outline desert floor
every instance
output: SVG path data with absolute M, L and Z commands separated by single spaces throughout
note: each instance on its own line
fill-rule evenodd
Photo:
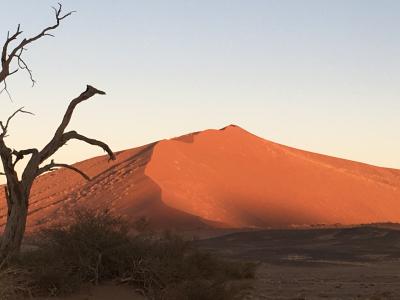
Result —
M 202 240 L 195 242 L 202 248 L 217 252 L 233 258 L 259 262 L 259 266 L 256 280 L 249 291 L 244 292 L 244 299 L 302 299 L 306 300 L 319 299 L 366 299 L 400 299 L 400 231 L 378 227 L 360 227 L 358 228 L 328 229 L 294 230 L 275 230 L 235 233 L 210 239 Z
M 135 293 L 134 289 L 127 287 L 122 286 L 118 286 L 111 284 L 104 285 L 92 288 L 85 288 L 78 294 L 67 297 L 57 298 L 51 297 L 53 298 L 41 298 L 36 300 L 145 300 L 146 298 L 142 296 L 137 293 Z
M 248 290 L 243 291 L 243 299 L 289 299 L 293 300 L 334 299 L 342 300 L 357 299 L 370 300 L 400 299 L 400 231 L 387 228 L 375 227 L 357 227 L 359 228 L 274 230 L 238 232 L 195 241 L 196 246 L 234 259 L 257 262 L 259 265 L 256 279 Z M 63 300 L 73 300 L 144 299 L 129 288 L 109 285 L 83 291 L 81 295 L 62 299 Z

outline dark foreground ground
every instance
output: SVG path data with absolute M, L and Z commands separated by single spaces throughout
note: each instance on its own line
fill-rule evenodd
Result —
M 290 230 L 274 230 L 234 233 L 209 239 L 201 240 L 195 242 L 199 247 L 237 259 L 259 262 L 257 278 L 252 289 L 245 294 L 244 299 L 338 299 L 342 300 L 353 299 L 396 299 L 400 299 L 400 230 L 366 226 L 357 228 Z
M 365 226 L 356 228 L 278 230 L 252 231 L 231 233 L 211 238 L 195 241 L 196 246 L 236 260 L 253 261 L 259 264 L 256 276 L 251 288 L 244 291 L 242 299 L 297 300 L 314 300 L 327 299 L 348 300 L 352 299 L 371 300 L 384 300 L 389 299 L 400 300 L 400 230 L 380 227 Z M 145 298 L 135 293 L 133 289 L 127 287 L 111 285 L 106 285 L 82 291 L 79 295 L 75 295 L 65 298 L 56 298 L 62 300 L 107 300 L 111 299 L 130 300 L 140 300 Z M 215 232 L 210 234 L 219 235 Z

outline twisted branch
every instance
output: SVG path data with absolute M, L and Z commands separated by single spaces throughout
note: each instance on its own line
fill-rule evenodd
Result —
M 22 181 L 31 182 L 39 175 L 60 167 L 68 168 L 79 173 L 88 180 L 91 179 L 81 171 L 72 166 L 65 164 L 58 164 L 53 161 L 46 166 L 40 167 L 40 165 L 46 161 L 70 140 L 74 139 L 83 141 L 91 145 L 97 146 L 106 151 L 110 158 L 110 160 L 115 160 L 115 155 L 107 144 L 101 141 L 83 136 L 75 131 L 71 131 L 64 133 L 65 130 L 69 124 L 76 106 L 80 103 L 89 99 L 97 94 L 101 95 L 105 95 L 105 92 L 99 90 L 87 84 L 86 90 L 77 97 L 71 101 L 58 128 L 57 128 L 53 137 L 41 151 L 34 149 L 29 149 L 13 153 L 16 158 L 14 165 L 26 155 L 30 154 L 32 155 L 23 172 L 22 177 Z
M 109 155 L 110 159 L 114 160 L 115 156 L 111 150 L 105 143 L 92 139 L 88 138 L 73 131 L 68 132 L 64 134 L 66 128 L 70 122 L 72 115 L 77 105 L 82 102 L 87 100 L 97 94 L 101 95 L 105 95 L 105 92 L 99 90 L 89 85 L 88 85 L 85 91 L 76 98 L 72 100 L 67 109 L 65 113 L 62 121 L 51 140 L 39 153 L 39 159 L 41 163 L 52 156 L 58 149 L 65 145 L 67 141 L 73 139 L 77 139 L 83 141 L 92 145 L 98 146 L 104 149 Z
M 114 160 L 116 159 L 115 155 L 108 145 L 105 143 L 101 141 L 83 136 L 75 131 L 70 131 L 64 134 L 62 139 L 64 144 L 68 141 L 72 139 L 74 139 L 79 140 L 91 145 L 97 146 L 101 148 L 108 154 L 109 158 L 109 160 Z

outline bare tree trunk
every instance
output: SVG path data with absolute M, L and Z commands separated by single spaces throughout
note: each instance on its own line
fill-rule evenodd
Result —
M 57 163 L 53 160 L 44 166 L 40 166 L 69 141 L 74 139 L 82 141 L 88 144 L 100 147 L 109 155 L 110 160 L 115 160 L 115 155 L 106 143 L 95 139 L 84 136 L 75 131 L 71 131 L 65 132 L 76 106 L 80 103 L 89 99 L 97 94 L 102 95 L 106 93 L 88 85 L 85 91 L 71 101 L 65 113 L 62 121 L 49 143 L 40 151 L 35 148 L 17 151 L 6 146 L 4 139 L 7 135 L 9 123 L 19 113 L 29 113 L 21 108 L 12 114 L 4 123 L 0 121 L 0 156 L 4 171 L 0 175 L 5 175 L 7 179 L 7 183 L 5 191 L 8 208 L 8 217 L 0 249 L 0 263 L 6 259 L 19 254 L 20 249 L 25 230 L 27 218 L 30 191 L 35 178 L 47 172 L 53 171 L 59 168 L 67 168 L 78 173 L 87 180 L 91 180 L 89 176 L 74 166 L 62 163 Z M 20 181 L 15 168 L 16 164 L 21 160 L 27 155 L 31 156 L 24 169 Z
M 9 184 L 10 190 L 6 189 L 6 193 L 8 209 L 8 213 L 6 226 L 3 234 L 0 251 L 0 260 L 3 261 L 18 255 L 20 250 L 25 230 L 27 218 L 28 210 L 28 194 L 24 192 L 23 188 L 19 182 L 15 183 Z
M 4 122 L 0 121 L 0 157 L 3 168 L 0 172 L 0 176 L 6 176 L 7 182 L 5 188 L 8 210 L 8 216 L 0 247 L 0 267 L 4 260 L 19 254 L 26 225 L 30 191 L 35 178 L 47 172 L 53 171 L 59 168 L 67 168 L 78 173 L 86 179 L 90 180 L 89 176 L 74 166 L 63 163 L 57 163 L 53 160 L 49 163 L 42 165 L 54 154 L 70 140 L 79 140 L 91 145 L 100 147 L 107 152 L 111 160 L 115 160 L 115 155 L 106 143 L 85 136 L 75 131 L 65 132 L 76 106 L 80 103 L 87 100 L 95 95 L 106 95 L 103 91 L 97 89 L 87 84 L 86 90 L 71 101 L 58 128 L 49 143 L 40 151 L 35 148 L 19 150 L 8 147 L 5 140 L 8 135 L 8 129 L 11 121 L 18 113 L 32 114 L 22 108 L 18 109 Z M 70 16 L 74 11 L 63 14 L 61 3 L 54 10 L 56 19 L 54 24 L 45 28 L 34 36 L 22 38 L 23 32 L 18 24 L 17 29 L 13 34 L 8 33 L 5 41 L 0 50 L 0 84 L 3 84 L 3 88 L 0 92 L 8 92 L 6 80 L 19 70 L 24 70 L 28 73 L 33 86 L 35 82 L 31 70 L 24 60 L 23 54 L 29 45 L 47 36 L 53 36 L 52 31 L 56 29 L 64 19 Z M 27 156 L 31 156 L 23 171 L 20 180 L 15 168 L 17 164 Z

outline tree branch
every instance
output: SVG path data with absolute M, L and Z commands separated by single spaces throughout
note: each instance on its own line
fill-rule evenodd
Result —
M 89 181 L 90 179 L 90 178 L 87 174 L 75 167 L 68 164 L 56 163 L 55 164 L 54 160 L 51 160 L 51 163 L 42 167 L 38 169 L 37 174 L 37 176 L 50 171 L 53 171 L 59 168 L 66 168 L 76 172 Z
M 7 37 L 6 41 L 3 46 L 2 51 L 1 60 L 1 64 L 2 68 L 0 72 L 0 82 L 5 81 L 5 80 L 8 76 L 12 75 L 9 70 L 10 64 L 12 60 L 12 57 L 9 61 L 8 52 L 8 47 L 10 43 L 18 38 L 18 37 L 22 32 L 20 29 L 20 25 L 19 23 L 16 31 L 10 38 L 10 32 L 7 33 Z M 5 85 L 5 89 L 7 92 L 7 88 Z
M 62 12 L 62 6 L 59 2 L 58 8 L 52 7 L 55 13 L 56 21 L 54 25 L 44 28 L 41 32 L 34 36 L 29 38 L 25 38 L 21 41 L 10 51 L 9 50 L 10 45 L 13 41 L 17 40 L 22 33 L 20 24 L 19 24 L 15 33 L 10 36 L 10 33 L 8 32 L 6 40 L 2 48 L 1 55 L 0 83 L 4 83 L 4 87 L 2 91 L 6 91 L 10 95 L 7 88 L 6 82 L 6 78 L 16 73 L 19 69 L 26 70 L 28 73 L 33 85 L 35 84 L 31 69 L 28 66 L 22 56 L 23 51 L 26 50 L 26 46 L 46 36 L 55 36 L 49 32 L 55 29 L 60 25 L 61 21 L 76 11 L 71 11 L 63 15 Z M 10 67 L 12 63 L 16 58 L 18 65 L 18 69 L 10 72 Z
M 11 102 L 13 102 L 13 100 L 10 91 L 9 93 L 7 82 L 5 78 L 3 81 L 3 87 L 0 91 L 0 96 L 3 92 L 7 92 L 6 93 L 8 96 Z
M 72 100 L 67 109 L 65 113 L 62 121 L 51 140 L 39 153 L 40 163 L 51 157 L 51 156 L 70 139 L 75 138 L 80 139 L 88 143 L 93 145 L 97 145 L 103 148 L 109 155 L 112 160 L 114 156 L 107 145 L 101 142 L 91 139 L 89 139 L 76 133 L 75 134 L 69 133 L 69 135 L 64 135 L 64 132 L 70 121 L 74 111 L 77 105 L 82 102 L 92 97 L 97 94 L 105 95 L 105 92 L 99 90 L 87 84 L 87 89 L 76 98 Z
M 17 179 L 17 174 L 14 169 L 12 162 L 12 149 L 8 148 L 4 141 L 3 137 L 0 134 L 0 155 L 3 167 L 3 172 L 7 178 L 7 181 L 11 179 Z
M 65 143 L 70 140 L 73 139 L 79 140 L 87 143 L 91 145 L 101 147 L 108 155 L 110 160 L 114 160 L 116 159 L 115 155 L 108 145 L 105 143 L 101 141 L 83 136 L 75 131 L 70 131 L 64 134 L 63 135 L 63 139 Z
M 17 38 L 22 32 L 20 29 L 20 24 L 18 24 L 16 32 L 10 37 L 10 33 L 8 30 L 7 37 L 2 49 L 2 53 L 1 57 L 2 67 L 7 61 L 7 57 L 8 47 L 11 42 L 17 39 Z
M 0 122 L 0 128 L 2 129 L 2 133 L 0 133 L 0 138 L 2 138 L 6 137 L 7 132 L 10 122 L 18 113 L 22 113 L 26 114 L 35 115 L 31 112 L 27 111 L 24 110 L 24 107 L 21 107 L 8 117 L 8 118 L 5 124 L 1 121 Z
M 24 50 L 26 50 L 25 48 L 21 48 L 20 52 L 14 56 L 18 59 L 17 60 L 19 69 L 15 69 L 17 70 L 13 72 L 15 73 L 20 69 L 22 70 L 26 70 L 29 75 L 30 79 L 32 83 L 32 87 L 34 86 L 36 82 L 33 76 L 32 71 L 28 66 L 27 64 L 22 57 L 22 54 Z
M 35 155 L 39 153 L 38 149 L 34 148 L 30 148 L 32 149 L 27 149 L 18 151 L 14 149 L 11 154 L 15 156 L 16 158 L 13 164 L 14 167 L 20 160 L 23 160 L 25 155 Z

